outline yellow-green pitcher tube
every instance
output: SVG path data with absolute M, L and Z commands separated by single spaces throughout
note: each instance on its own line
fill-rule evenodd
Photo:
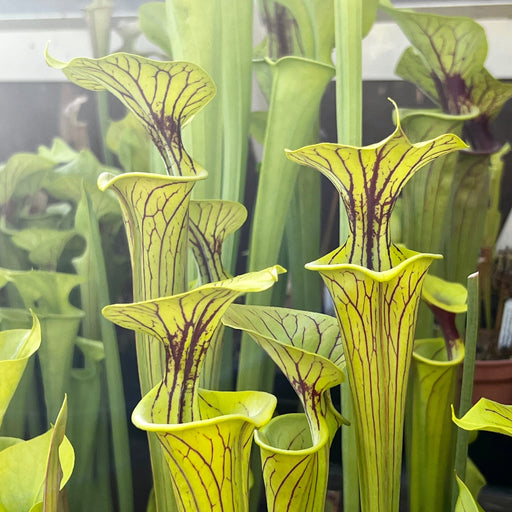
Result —
M 342 337 L 348 377 L 353 400 L 353 421 L 355 428 L 362 512 L 398 512 L 404 413 L 407 381 L 412 354 L 413 341 L 422 284 L 431 262 L 440 256 L 417 253 L 392 244 L 390 222 L 394 206 L 404 186 L 422 167 L 439 157 L 466 147 L 459 137 L 450 133 L 427 141 L 412 144 L 403 131 L 397 114 L 395 131 L 381 142 L 363 147 L 324 143 L 286 152 L 290 159 L 314 168 L 327 176 L 336 188 L 347 211 L 349 233 L 346 242 L 333 252 L 305 267 L 319 271 L 333 299 Z
M 127 173 L 117 176 L 106 174 L 99 175 L 98 185 L 101 190 L 113 190 L 117 196 L 120 203 L 130 251 L 133 281 L 133 293 L 135 302 L 170 295 L 184 291 L 185 287 L 188 229 L 188 207 L 192 188 L 196 181 L 206 177 L 206 173 L 199 176 L 174 177 L 140 173 Z M 139 377 L 142 395 L 146 393 L 162 380 L 163 372 L 163 351 L 161 346 L 145 333 L 136 333 L 136 342 Z M 169 479 L 159 444 L 155 437 L 150 435 L 149 440 L 153 478 L 159 511 L 175 510 Z
M 455 341 L 452 348 L 452 359 L 448 359 L 444 338 L 415 340 L 408 392 L 408 407 L 406 427 L 406 447 L 410 508 L 411 512 L 425 512 L 450 509 L 452 488 L 456 429 L 452 423 L 450 405 L 456 402 L 459 368 L 464 359 L 464 345 L 461 339 Z
M 329 467 L 330 436 L 329 427 L 325 423 L 318 436 L 312 436 L 309 425 L 307 415 L 300 413 L 295 413 L 276 417 L 267 425 L 255 433 L 255 442 L 260 448 L 263 476 L 265 484 L 267 507 L 269 512 L 280 512 L 284 510 L 289 510 L 295 512 L 323 512 L 325 508 L 325 501 L 328 481 Z
M 128 173 L 116 176 L 104 173 L 99 177 L 98 184 L 101 190 L 113 189 L 119 200 L 123 216 L 130 251 L 133 279 L 133 293 L 134 301 L 141 301 L 174 295 L 185 290 L 188 231 L 188 210 L 191 192 L 196 180 L 206 178 L 206 173 L 199 176 L 176 177 L 139 173 Z M 163 374 L 160 344 L 150 342 L 149 336 L 137 332 L 137 353 L 142 394 L 146 393 L 162 380 Z
M 143 398 L 133 412 L 132 421 L 138 427 L 144 430 L 156 433 L 163 447 L 166 461 L 171 475 L 174 492 L 180 512 L 249 512 L 249 461 L 253 435 L 255 428 L 260 428 L 270 420 L 276 405 L 276 398 L 268 393 L 248 391 L 240 392 L 227 392 L 199 390 L 201 420 L 178 424 L 169 424 L 155 416 L 155 411 L 165 411 L 165 403 L 161 407 L 158 402 L 167 400 L 157 386 Z
M 353 397 L 353 417 L 358 455 L 358 471 L 361 484 L 361 504 L 363 512 L 387 512 L 398 511 L 400 483 L 403 428 L 407 383 L 412 354 L 415 325 L 423 280 L 432 261 L 440 256 L 418 253 L 402 248 L 395 247 L 393 266 L 389 270 L 378 272 L 356 265 L 336 261 L 346 261 L 344 253 L 338 250 L 334 258 L 331 254 L 307 265 L 307 268 L 319 271 L 333 299 L 344 345 L 347 372 Z

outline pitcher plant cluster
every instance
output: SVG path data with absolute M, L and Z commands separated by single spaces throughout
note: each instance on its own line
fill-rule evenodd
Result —
M 350 41 L 354 33 L 340 34 L 340 16 L 355 16 L 358 42 L 372 27 L 378 3 L 311 0 L 262 1 L 261 12 L 269 33 L 258 49 L 254 67 L 269 110 L 250 114 L 252 2 L 166 0 L 144 4 L 139 13 L 141 30 L 171 59 L 157 60 L 125 52 L 61 62 L 46 51 L 46 62 L 81 88 L 114 96 L 126 107 L 127 117 L 111 123 L 104 140 L 106 153 L 115 153 L 123 170 L 101 165 L 89 150 L 75 151 L 61 141 L 32 155 L 14 155 L 1 170 L 0 213 L 0 285 L 9 307 L 0 308 L 3 330 L 0 334 L 0 426 L 10 401 L 3 432 L 36 432 L 41 425 L 57 419 L 50 431 L 25 442 L 13 436 L 0 438 L 0 511 L 87 509 L 83 489 L 90 489 L 97 510 L 134 510 L 122 376 L 115 325 L 134 331 L 141 400 L 132 412 L 132 422 L 148 434 L 154 488 L 146 509 L 161 512 L 256 511 L 262 481 L 268 511 L 321 512 L 325 511 L 332 442 L 338 430 L 353 435 L 354 445 L 343 453 L 345 507 L 364 512 L 398 512 L 404 435 L 411 511 L 477 510 L 477 486 L 464 484 L 465 470 L 454 479 L 456 424 L 468 430 L 485 428 L 510 434 L 510 411 L 505 405 L 481 403 L 453 424 L 450 406 L 458 401 L 458 370 L 466 354 L 457 316 L 467 312 L 466 276 L 474 271 L 480 247 L 494 245 L 500 221 L 498 203 L 504 149 L 493 138 L 488 124 L 512 95 L 512 88 L 495 80 L 484 67 L 487 49 L 484 31 L 470 19 L 401 11 L 384 1 L 380 7 L 395 19 L 411 43 L 398 64 L 397 74 L 419 86 L 440 107 L 427 111 L 400 110 L 393 100 L 395 131 L 379 143 L 363 146 L 356 135 L 334 143 L 318 142 L 320 102 L 326 86 L 341 69 L 330 61 L 334 43 Z M 264 144 L 249 238 L 247 273 L 236 275 L 240 229 L 249 215 L 243 204 L 249 133 Z M 339 247 L 320 257 L 320 174 L 334 186 L 342 211 Z M 272 387 L 275 367 L 287 378 L 298 399 L 298 412 L 277 415 Z M 320 312 L 320 277 L 333 300 L 335 317 Z M 35 460 L 39 466 L 27 486 L 15 481 Z M 342 413 L 333 404 L 331 389 L 342 385 Z M 355 104 L 338 102 L 337 109 L 358 117 Z M 241 337 L 237 376 L 233 368 L 237 331 Z M 101 471 L 102 466 L 115 472 L 115 490 Z M 34 390 L 42 386 L 45 407 L 35 404 Z M 292 307 L 284 307 L 288 286 L 292 291 Z M 109 10 L 111 6 L 97 0 L 92 9 Z M 122 275 L 131 269 L 131 291 Z M 93 419 L 83 423 L 80 407 Z M 112 303 L 111 296 L 134 299 Z

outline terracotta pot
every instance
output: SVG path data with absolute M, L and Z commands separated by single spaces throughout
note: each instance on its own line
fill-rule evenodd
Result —
M 481 397 L 483 397 L 505 404 L 512 404 L 512 359 L 506 359 L 502 360 L 487 360 L 483 361 L 477 360 L 475 367 L 474 384 L 472 400 L 474 405 Z

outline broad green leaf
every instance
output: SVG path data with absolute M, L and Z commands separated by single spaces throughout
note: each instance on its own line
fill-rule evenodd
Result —
M 190 246 L 199 269 L 202 282 L 206 283 L 228 278 L 229 276 L 223 266 L 221 258 L 222 254 L 222 245 L 227 236 L 239 229 L 246 220 L 247 212 L 242 204 L 230 201 L 214 200 L 191 201 L 189 208 L 189 236 Z
M 6 163 L 0 167 L 0 206 L 5 206 L 13 197 L 23 197 L 29 195 L 39 189 L 42 181 L 47 171 L 55 165 L 54 161 L 38 155 L 27 153 L 17 153 L 10 157 Z
M 60 409 L 63 399 L 72 364 L 74 345 L 75 339 L 84 313 L 69 302 L 69 295 L 72 289 L 82 281 L 81 277 L 74 274 L 69 274 L 45 271 L 11 271 L 0 268 L 0 273 L 16 286 L 27 308 L 31 308 L 38 316 L 41 324 L 41 345 L 38 352 L 38 358 L 40 362 L 48 418 L 56 417 Z
M 421 61 L 428 71 L 421 74 L 433 76 L 437 94 L 437 98 L 445 112 L 456 114 L 466 112 L 471 108 L 467 83 L 468 79 L 482 70 L 487 54 L 487 42 L 484 29 L 472 19 L 463 17 L 453 17 L 395 9 L 384 6 L 384 10 L 396 21 L 413 46 L 421 56 Z M 418 65 L 420 60 L 416 59 Z
M 330 440 L 343 421 L 332 405 L 330 397 L 330 388 L 344 381 L 343 369 L 345 365 L 342 345 L 336 319 L 329 316 L 296 310 L 263 306 L 253 306 L 231 305 L 222 318 L 225 325 L 248 332 L 252 339 L 262 347 L 285 375 L 297 394 L 303 406 L 310 425 L 313 442 L 317 443 L 326 432 Z
M 452 414 L 453 420 L 459 427 L 469 431 L 478 430 L 483 430 L 500 433 L 505 435 L 512 436 L 512 405 L 504 405 L 485 398 L 481 398 L 462 418 L 458 419 L 452 409 Z
M 172 479 L 179 512 L 194 512 L 207 511 L 218 512 L 230 510 L 248 510 L 249 484 L 249 463 L 252 436 L 255 428 L 260 428 L 270 420 L 276 404 L 275 396 L 261 392 L 219 392 L 199 390 L 200 419 L 192 422 L 179 424 L 170 424 L 155 414 L 155 410 L 164 411 L 167 407 L 167 397 L 157 386 L 142 399 L 134 411 L 132 418 L 137 427 L 150 432 L 155 432 L 164 448 L 164 452 Z
M 43 504 L 45 484 L 48 477 L 47 472 L 50 453 L 53 448 L 52 443 L 55 428 L 51 428 L 48 432 L 28 441 L 18 442 L 0 451 L 0 480 L 2 484 L 0 488 L 0 511 L 44 511 Z M 71 476 L 74 464 L 74 454 L 73 449 L 66 437 L 57 448 L 62 472 L 60 483 L 61 490 Z
M 52 143 L 52 147 L 39 146 L 38 150 L 38 154 L 43 157 L 54 162 L 63 164 L 68 162 L 72 160 L 77 156 L 77 152 L 73 149 L 63 140 L 59 138 L 55 138 Z
M 408 405 L 406 433 L 406 447 L 410 503 L 411 511 L 428 510 L 446 510 L 450 508 L 453 483 L 454 449 L 456 438 L 456 430 L 451 420 L 450 405 L 456 401 L 459 370 L 464 358 L 464 345 L 459 338 L 451 348 L 450 358 L 443 338 L 415 340 L 408 393 Z
M 2 377 L 2 383 L 0 387 L 0 427 L 5 413 L 5 412 L 23 374 L 29 358 L 39 347 L 41 340 L 41 333 L 39 321 L 35 315 L 32 316 L 33 324 L 31 330 L 25 329 L 8 330 L 0 332 L 0 374 Z
M 392 267 L 392 248 L 390 238 L 390 221 L 391 213 L 400 192 L 409 179 L 422 167 L 436 158 L 466 147 L 463 141 L 455 135 L 447 134 L 428 141 L 411 144 L 402 129 L 397 115 L 397 127 L 393 134 L 379 143 L 364 147 L 358 147 L 327 143 L 309 146 L 293 151 L 287 150 L 287 157 L 294 161 L 315 168 L 328 177 L 336 188 L 345 205 L 348 214 L 350 235 L 343 249 L 347 262 L 366 266 L 370 269 L 385 270 Z M 336 257 L 337 250 L 331 256 Z
M 23 208 L 18 212 L 15 224 L 17 228 L 24 229 L 32 228 L 37 229 L 66 229 L 69 225 L 70 213 L 71 215 L 73 209 L 72 205 L 67 202 L 53 202 L 45 206 L 44 211 L 36 212 L 35 213 L 25 208 Z M 44 191 L 40 193 L 44 195 Z
M 469 490 L 462 480 L 456 475 L 457 485 L 458 483 L 459 495 L 455 507 L 455 512 L 480 512 L 481 510 L 476 501 L 471 494 Z
M 168 32 L 168 27 L 166 23 L 166 9 L 165 2 L 157 1 L 159 2 L 148 2 L 141 5 L 138 10 L 138 16 L 140 27 L 142 31 L 148 40 L 163 50 L 166 55 L 170 57 L 172 53 Z
M 164 345 L 166 366 L 159 392 L 167 394 L 168 398 L 162 406 L 163 410 L 155 408 L 153 413 L 160 423 L 182 423 L 195 420 L 199 417 L 199 408 L 197 392 L 199 373 L 212 336 L 225 310 L 241 294 L 266 290 L 273 285 L 284 270 L 279 265 L 267 269 L 204 285 L 189 292 L 168 297 L 130 304 L 109 305 L 103 309 L 104 316 L 116 324 L 142 332 L 159 340 Z
M 50 192 L 54 197 L 64 201 L 69 201 L 77 205 L 81 199 L 82 189 L 82 182 L 93 201 L 94 207 L 97 215 L 100 219 L 105 217 L 110 216 L 115 218 L 119 216 L 119 208 L 115 199 L 111 193 L 103 193 L 98 190 L 97 183 L 98 176 L 102 173 L 108 171 L 118 172 L 104 166 L 100 163 L 91 151 L 86 150 L 82 150 L 73 159 L 61 166 L 54 168 L 47 176 L 43 184 L 44 188 Z
M 69 295 L 72 289 L 82 281 L 81 277 L 76 275 L 57 272 L 30 270 L 32 271 L 13 271 L 5 269 L 0 269 L 0 278 L 15 285 L 23 299 L 26 308 L 31 308 L 38 314 L 73 314 L 77 312 L 77 308 L 71 305 L 69 301 Z
M 14 244 L 28 252 L 28 256 L 31 262 L 36 266 L 47 269 L 56 269 L 58 261 L 66 245 L 77 233 L 73 230 L 61 230 L 38 228 L 20 230 L 13 233 L 12 240 Z
M 208 76 L 199 66 L 186 62 L 160 62 L 129 54 L 119 53 L 98 59 L 76 58 L 67 63 L 59 61 L 46 53 L 47 63 L 54 68 L 61 69 L 72 82 L 87 89 L 95 91 L 107 90 L 120 99 L 137 117 L 147 130 L 166 164 L 169 174 L 182 175 L 200 175 L 203 169 L 186 153 L 181 140 L 181 130 L 201 108 L 209 102 L 215 93 L 215 86 Z

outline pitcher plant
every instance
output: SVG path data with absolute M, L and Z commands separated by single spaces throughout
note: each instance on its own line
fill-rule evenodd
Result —
M 333 299 L 343 342 L 348 377 L 353 398 L 359 480 L 361 487 L 361 506 L 363 511 L 398 511 L 401 468 L 402 439 L 407 383 L 413 348 L 414 330 L 422 283 L 432 261 L 440 256 L 417 253 L 391 243 L 389 226 L 392 210 L 404 185 L 421 167 L 436 158 L 466 147 L 458 136 L 443 135 L 429 141 L 411 144 L 403 132 L 397 115 L 397 127 L 394 133 L 380 143 L 361 148 L 336 144 L 320 144 L 286 152 L 289 158 L 315 168 L 329 178 L 336 188 L 347 210 L 349 235 L 344 245 L 320 259 L 307 265 L 309 269 L 319 271 Z

